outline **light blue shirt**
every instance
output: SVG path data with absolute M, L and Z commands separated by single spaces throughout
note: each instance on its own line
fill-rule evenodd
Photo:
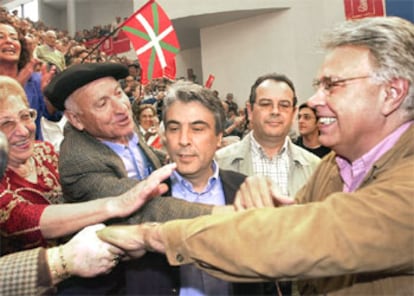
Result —
M 101 141 L 116 153 L 122 160 L 124 164 L 129 178 L 134 178 L 140 180 L 145 179 L 152 171 L 152 166 L 148 160 L 147 160 L 145 155 L 138 145 L 139 139 L 135 132 L 130 138 L 127 146 L 122 144 L 105 141 Z
M 223 189 L 219 174 L 218 164 L 214 161 L 212 162 L 213 174 L 209 179 L 203 191 L 199 192 L 194 191 L 192 184 L 184 178 L 176 171 L 174 171 L 170 178 L 171 180 L 171 188 L 172 196 L 191 202 L 197 202 L 206 204 L 221 205 L 225 205 L 225 198 Z M 185 265 L 180 267 L 180 276 L 181 286 L 179 296 L 193 296 L 216 295 L 229 295 L 230 283 L 217 279 L 198 269 L 192 265 Z

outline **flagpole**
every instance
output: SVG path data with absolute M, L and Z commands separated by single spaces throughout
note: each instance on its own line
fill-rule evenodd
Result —
M 147 5 L 152 3 L 156 1 L 154 0 L 150 0 L 140 8 L 137 12 L 133 13 L 130 17 L 125 20 L 112 31 L 99 41 L 92 49 L 81 61 L 82 64 L 94 51 L 95 51 L 108 39 L 111 37 L 124 26 L 125 23 L 127 22 L 137 14 L 140 10 Z
M 122 27 L 123 23 L 117 27 L 111 32 L 108 34 L 97 43 L 92 49 L 92 50 L 88 52 L 87 56 L 86 56 L 81 60 L 81 64 L 82 63 L 94 52 L 108 39 L 111 37 Z

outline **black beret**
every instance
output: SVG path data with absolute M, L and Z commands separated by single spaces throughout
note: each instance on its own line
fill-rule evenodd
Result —
M 87 63 L 83 64 L 77 64 L 69 67 L 55 76 L 44 90 L 44 94 L 55 108 L 62 111 L 65 109 L 64 105 L 65 101 L 74 91 L 95 80 L 105 77 L 113 77 L 118 80 L 126 77 L 129 73 L 127 67 L 118 63 Z

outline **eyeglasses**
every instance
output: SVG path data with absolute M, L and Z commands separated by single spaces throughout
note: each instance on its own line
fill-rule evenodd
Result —
M 364 79 L 372 77 L 372 75 L 364 75 L 366 76 L 361 76 L 346 78 L 341 79 L 339 78 L 334 78 L 327 76 L 320 79 L 315 79 L 313 82 L 313 86 L 315 90 L 316 91 L 322 86 L 324 90 L 328 91 L 326 92 L 331 92 L 333 88 L 342 85 L 346 83 L 344 82 L 355 80 Z
M 275 109 L 274 108 L 274 104 L 276 104 L 271 100 L 266 99 L 262 99 L 255 103 L 262 109 L 271 110 Z M 281 111 L 288 111 L 294 105 L 288 100 L 280 100 L 276 102 L 278 109 Z
M 6 134 L 9 134 L 13 132 L 16 128 L 18 123 L 22 123 L 24 125 L 30 124 L 34 122 L 37 116 L 37 111 L 34 109 L 26 109 L 20 111 L 17 116 L 17 120 L 16 118 L 6 118 L 0 119 L 0 130 Z

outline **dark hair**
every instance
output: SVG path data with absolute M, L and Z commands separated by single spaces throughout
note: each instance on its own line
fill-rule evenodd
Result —
M 214 117 L 215 121 L 215 129 L 216 135 L 224 131 L 225 123 L 226 119 L 224 109 L 220 100 L 213 93 L 213 91 L 195 83 L 188 81 L 179 81 L 172 84 L 169 88 L 166 96 L 164 100 L 163 121 L 165 122 L 165 117 L 168 110 L 171 105 L 177 100 L 185 103 L 194 102 L 198 102 L 210 111 L 211 111 Z
M 0 23 L 3 24 L 8 25 L 14 28 L 16 31 L 18 35 L 18 39 L 21 46 L 21 51 L 18 63 L 18 71 L 20 71 L 31 59 L 31 54 L 27 45 L 27 43 L 24 37 L 25 37 L 21 29 L 17 28 L 11 21 L 6 20 L 2 20 Z
M 271 74 L 266 74 L 261 76 L 257 78 L 253 85 L 252 85 L 250 93 L 249 100 L 252 109 L 256 99 L 256 91 L 259 85 L 263 82 L 267 80 L 272 80 L 278 82 L 283 82 L 287 84 L 291 89 L 293 93 L 293 106 L 296 106 L 297 102 L 297 99 L 294 85 L 292 81 L 286 76 L 282 74 L 274 73 L 269 73 Z
M 319 117 L 317 116 L 316 109 L 311 107 L 305 102 L 306 103 L 302 103 L 299 107 L 300 108 L 298 108 L 300 112 L 301 109 L 308 108 L 313 111 L 314 114 L 316 118 L 317 121 Z

